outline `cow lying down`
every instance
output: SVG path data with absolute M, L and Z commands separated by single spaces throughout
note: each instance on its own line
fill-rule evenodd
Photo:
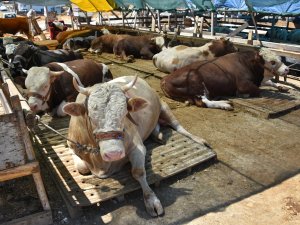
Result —
M 169 73 L 174 71 L 182 67 L 190 64 L 197 61 L 209 60 L 218 57 L 222 56 L 226 54 L 236 52 L 238 49 L 234 46 L 232 42 L 224 38 L 220 38 L 212 41 L 202 46 L 198 47 L 191 47 L 180 45 L 171 48 L 165 49 L 158 53 L 153 56 L 153 63 L 160 71 Z
M 159 97 L 151 87 L 143 80 L 139 78 L 131 76 L 126 77 L 120 77 L 109 82 L 95 85 L 89 88 L 78 86 L 75 80 L 74 84 L 80 93 L 75 102 L 66 104 L 63 108 L 64 112 L 71 115 L 69 130 L 69 139 L 78 143 L 92 147 L 94 151 L 90 151 L 83 148 L 78 148 L 78 145 L 68 142 L 69 147 L 74 153 L 74 162 L 78 170 L 82 174 L 92 173 L 100 178 L 105 178 L 120 170 L 125 163 L 130 161 L 132 167 L 131 171 L 133 176 L 140 184 L 143 190 L 144 202 L 148 212 L 152 217 L 163 214 L 163 208 L 159 200 L 149 186 L 146 180 L 145 161 L 146 149 L 143 142 L 151 133 L 162 140 L 162 135 L 159 131 L 159 121 L 169 125 L 177 131 L 201 144 L 206 143 L 204 140 L 187 132 L 179 123 L 174 116 L 167 104 L 161 101 Z
M 66 116 L 62 111 L 62 107 L 66 102 L 75 101 L 78 93 L 73 86 L 72 81 L 73 76 L 82 82 L 83 85 L 87 86 L 91 86 L 97 83 L 105 82 L 112 79 L 112 74 L 106 65 L 101 63 L 97 63 L 92 60 L 84 59 L 80 59 L 61 63 L 53 62 L 41 67 L 33 67 L 28 70 L 23 71 L 28 74 L 25 81 L 25 85 L 28 91 L 28 103 L 32 111 L 37 113 L 42 112 L 48 112 L 53 115 L 58 116 Z
M 287 74 L 289 70 L 288 67 L 281 62 L 279 57 L 273 52 L 266 48 L 262 48 L 258 51 L 250 51 L 233 53 L 208 61 L 196 62 L 186 66 L 164 77 L 161 81 L 161 88 L 166 96 L 173 99 L 187 101 L 198 106 L 204 106 L 211 108 L 232 109 L 232 107 L 228 101 L 211 101 L 207 98 L 212 98 L 212 99 L 223 96 L 254 97 L 259 96 L 260 92 L 259 86 L 264 85 L 272 86 L 282 91 L 286 91 L 285 88 L 274 83 L 271 80 L 276 73 L 283 76 Z

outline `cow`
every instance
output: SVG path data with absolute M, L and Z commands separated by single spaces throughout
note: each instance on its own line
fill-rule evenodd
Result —
M 128 60 L 127 56 L 132 56 L 129 58 L 136 57 L 134 58 L 152 59 L 153 55 L 161 51 L 161 50 L 166 49 L 165 42 L 165 37 L 161 36 L 146 35 L 142 36 L 132 36 L 126 37 L 121 40 L 118 41 L 114 46 L 113 51 L 116 57 L 120 57 L 121 60 Z
M 73 155 L 74 163 L 79 172 L 84 175 L 91 173 L 100 178 L 105 178 L 120 170 L 125 163 L 129 161 L 132 165 L 131 172 L 133 177 L 140 183 L 143 193 L 145 206 L 147 211 L 151 216 L 155 216 L 163 214 L 163 208 L 159 200 L 149 186 L 146 180 L 145 161 L 146 149 L 143 142 L 151 133 L 157 138 L 162 139 L 162 134 L 159 130 L 160 125 L 158 121 L 169 125 L 178 132 L 201 144 L 206 144 L 206 140 L 191 134 L 182 127 L 177 120 L 166 103 L 162 102 L 154 90 L 143 79 L 132 76 L 127 76 L 114 79 L 106 83 L 101 84 L 97 84 L 89 88 L 80 87 L 73 78 L 75 87 L 80 93 L 77 97 L 76 102 L 66 104 L 62 110 L 71 116 L 69 127 L 68 139 L 73 141 L 67 141 L 70 150 Z M 90 148 L 81 148 L 77 143 L 88 146 Z
M 63 31 L 57 34 L 56 39 L 60 44 L 61 46 L 67 39 L 71 38 L 78 37 L 85 37 L 90 36 L 92 35 L 96 37 L 101 36 L 101 35 L 110 33 L 107 29 L 103 28 L 101 30 L 95 29 L 89 29 L 75 30 L 71 30 Z
M 116 43 L 122 39 L 126 37 L 129 37 L 129 35 L 111 34 L 106 34 L 94 39 L 91 43 L 91 45 L 89 49 L 89 51 L 93 53 L 97 53 L 102 54 L 102 52 L 113 53 L 113 48 Z
M 180 45 L 170 48 L 164 50 L 157 54 L 153 55 L 153 63 L 159 70 L 163 72 L 170 73 L 184 66 L 192 63 L 196 61 L 208 60 L 225 55 L 226 54 L 238 51 L 238 49 L 234 46 L 232 42 L 224 38 L 220 38 L 212 41 L 200 47 L 189 47 L 184 45 Z
M 221 57 L 212 60 L 195 62 L 191 64 L 181 68 L 166 76 L 161 81 L 161 88 L 166 96 L 173 99 L 187 101 L 198 106 L 205 106 L 209 108 L 233 109 L 228 101 L 210 101 L 209 98 L 216 98 L 225 96 L 252 97 L 258 97 L 260 93 L 259 86 L 264 85 L 272 86 L 282 91 L 288 91 L 285 87 L 279 86 L 271 81 L 272 77 L 277 74 L 283 76 L 287 74 L 289 70 L 288 67 L 281 62 L 279 56 L 267 48 L 262 48 L 259 50 L 231 53 Z
M 27 17 L 17 17 L 15 18 L 0 18 L 0 37 L 2 37 L 4 33 L 15 34 L 21 32 L 25 33 L 25 34 L 31 41 L 33 38 L 33 37 L 30 33 L 28 20 Z
M 62 112 L 62 107 L 66 102 L 75 101 L 78 92 L 74 89 L 72 82 L 72 77 L 74 76 L 86 86 L 91 86 L 97 83 L 105 82 L 113 78 L 108 66 L 104 64 L 95 62 L 89 59 L 80 59 L 61 63 L 53 62 L 41 67 L 33 67 L 26 71 L 27 75 L 25 81 L 25 85 L 27 89 L 28 103 L 31 110 L 37 113 L 50 112 L 51 115 L 61 117 L 67 115 Z
M 34 46 L 23 43 L 18 45 L 14 52 L 14 56 L 12 62 L 13 67 L 10 70 L 13 77 L 20 75 L 25 75 L 22 73 L 22 69 L 26 69 L 27 70 L 33 66 L 42 66 L 48 64 L 46 63 L 55 62 L 64 62 L 77 59 L 82 59 L 83 57 L 81 53 L 73 52 L 75 51 L 63 50 L 60 49 L 56 50 L 43 50 L 38 47 Z
M 62 46 L 62 49 L 67 50 L 72 50 L 89 49 L 91 45 L 91 43 L 95 38 L 95 36 L 89 36 L 87 37 L 80 37 L 68 38 L 64 43 Z

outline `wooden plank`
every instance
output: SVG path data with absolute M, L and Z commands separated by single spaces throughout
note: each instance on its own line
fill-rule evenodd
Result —
M 245 29 L 250 25 L 248 24 L 250 23 L 246 22 L 240 26 L 236 29 L 227 35 L 227 37 L 231 37 L 235 36 L 243 30 Z
M 39 166 L 38 162 L 32 162 L 23 165 L 8 169 L 0 171 L 0 182 L 17 178 L 24 176 L 27 176 L 39 171 Z

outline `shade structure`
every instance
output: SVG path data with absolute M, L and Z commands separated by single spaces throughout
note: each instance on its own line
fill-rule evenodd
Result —
M 89 12 L 101 12 L 110 11 L 117 7 L 114 1 L 100 0 L 71 0 L 71 2 L 77 5 L 81 10 Z

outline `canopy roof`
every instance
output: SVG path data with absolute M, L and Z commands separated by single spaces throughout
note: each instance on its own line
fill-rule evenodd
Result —
M 250 11 L 264 13 L 268 13 L 282 15 L 300 15 L 300 0 L 16 0 L 19 2 L 27 4 L 38 5 L 46 5 L 48 6 L 53 5 L 66 4 L 72 2 L 80 7 L 82 10 L 91 12 L 102 11 L 108 11 L 119 8 L 124 9 L 142 9 L 149 8 L 163 10 L 188 9 L 203 11 L 211 11 L 223 9 L 225 8 L 230 10 L 243 11 Z
M 251 11 L 255 12 L 266 13 L 282 15 L 299 15 L 300 13 L 300 0 L 215 0 L 214 3 L 215 7 L 218 9 L 222 8 L 226 8 L 230 10 L 241 11 Z

